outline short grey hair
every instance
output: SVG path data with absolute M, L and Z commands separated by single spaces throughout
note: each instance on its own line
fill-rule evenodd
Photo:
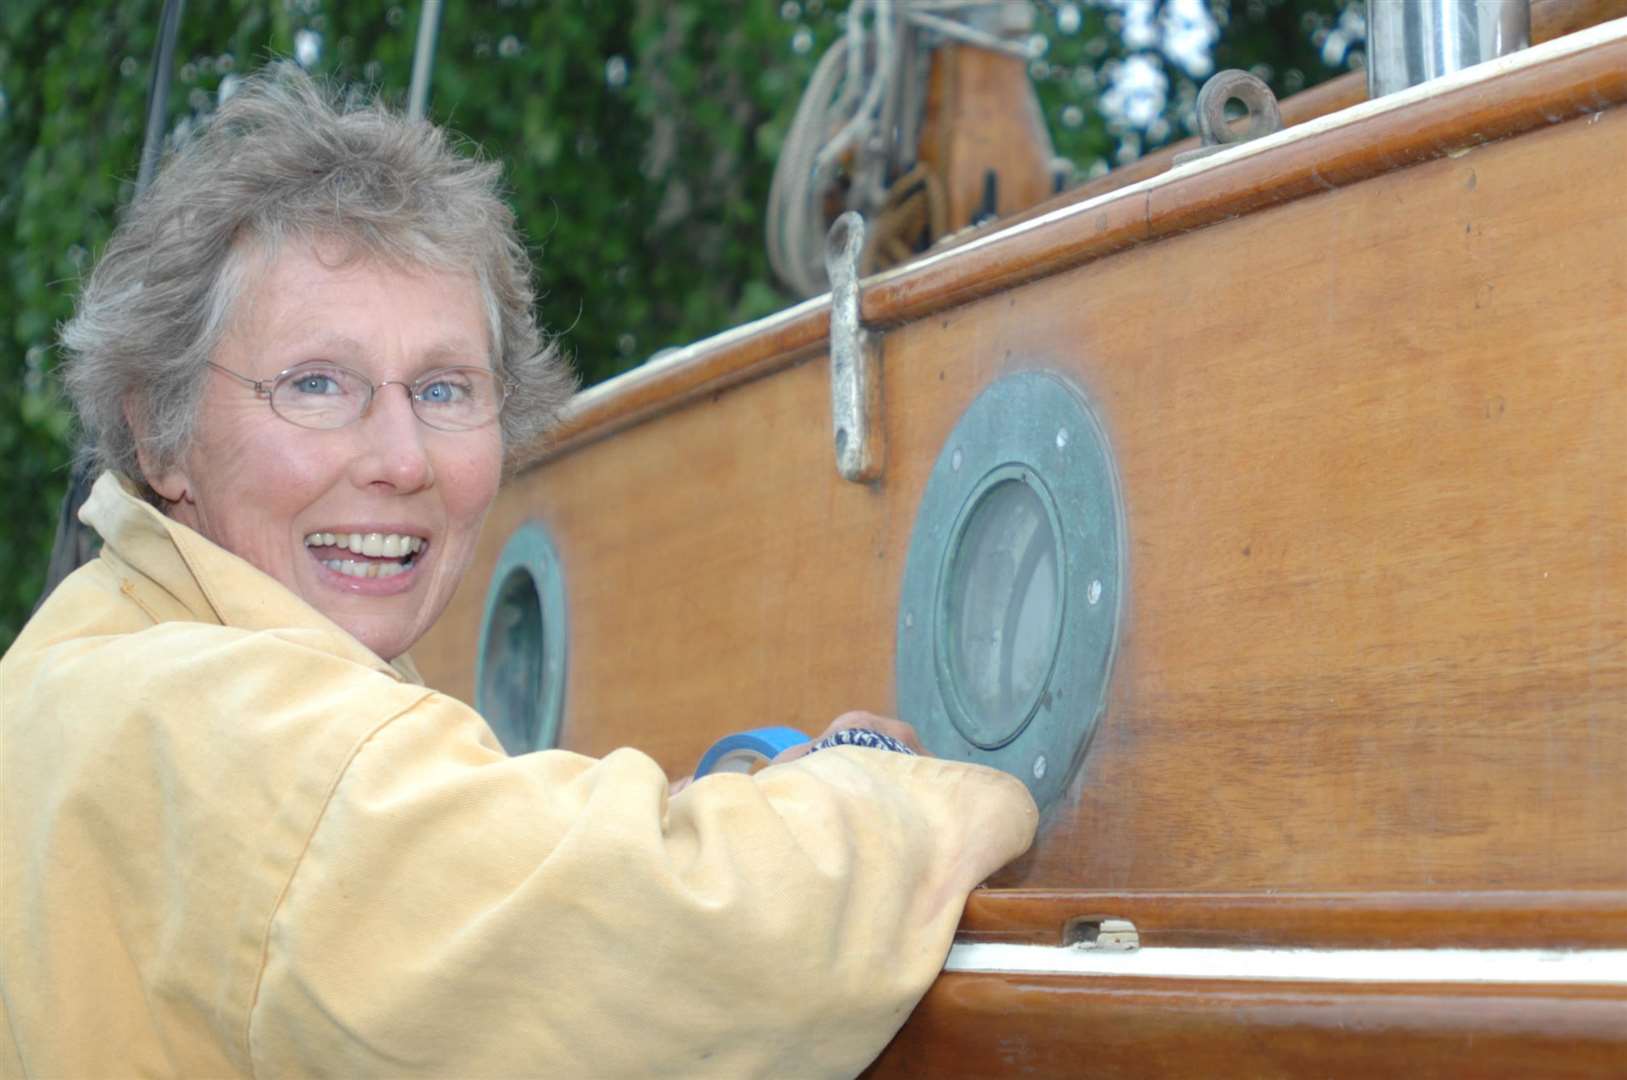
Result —
M 339 241 L 351 257 L 380 258 L 397 265 L 472 273 L 478 282 L 489 323 L 494 370 L 511 385 L 500 419 L 506 461 L 512 468 L 538 441 L 574 390 L 575 381 L 557 348 L 536 326 L 530 260 L 502 191 L 499 166 L 459 152 L 446 132 L 427 122 L 409 120 L 379 103 L 322 86 L 286 60 L 244 79 L 200 132 L 170 153 L 150 187 L 131 203 L 82 290 L 74 317 L 62 328 L 66 382 L 93 466 L 123 473 L 156 501 L 139 465 L 135 419 L 148 460 L 161 470 L 179 461 L 191 442 L 202 394 L 202 372 L 228 327 L 251 249 L 275 253 L 284 242 Z

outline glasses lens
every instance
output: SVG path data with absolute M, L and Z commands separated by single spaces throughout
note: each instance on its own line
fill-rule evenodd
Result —
M 419 418 L 429 426 L 445 430 L 467 430 L 485 426 L 497 418 L 504 396 L 504 386 L 489 369 L 473 367 L 454 367 L 431 372 L 414 383 L 412 396 L 414 409 Z
M 357 420 L 365 410 L 371 395 L 372 385 L 358 373 L 336 365 L 316 363 L 303 365 L 283 373 L 273 388 L 271 403 L 274 410 L 285 419 L 300 426 L 325 429 L 342 427 Z

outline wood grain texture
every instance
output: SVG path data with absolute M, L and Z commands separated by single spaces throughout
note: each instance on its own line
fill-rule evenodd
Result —
M 549 525 L 564 561 L 572 645 L 563 744 L 591 753 L 637 744 L 681 774 L 719 734 L 772 721 L 814 729 L 849 707 L 890 711 L 898 592 L 916 505 L 945 436 L 976 394 L 1001 373 L 1041 367 L 1065 372 L 1096 402 L 1119 460 L 1130 534 L 1128 617 L 1106 714 L 1064 805 L 1048 817 L 1033 852 L 997 880 L 1004 887 L 1172 892 L 1618 889 L 1627 878 L 1627 370 L 1627 227 L 1618 186 L 1627 157 L 1627 110 L 1613 109 L 1140 247 L 892 331 L 883 340 L 889 474 L 877 488 L 837 480 L 828 435 L 826 366 L 818 358 L 736 386 L 566 455 L 520 478 L 494 511 L 469 580 L 419 659 L 431 682 L 466 696 L 487 572 L 508 532 L 530 515 Z M 1552 197 L 1557 162 L 1567 182 L 1565 198 Z
M 969 226 L 984 208 L 986 176 L 992 171 L 996 177 L 994 214 L 1003 219 L 1052 195 L 1051 142 L 1024 60 L 1018 57 L 958 44 L 946 44 L 935 51 L 929 78 L 919 157 L 939 174 L 943 185 L 951 231 Z
M 1603 988 L 1414 986 L 1139 979 L 1076 980 L 1039 976 L 945 975 L 938 980 L 908 1024 L 864 1076 L 895 1077 L 1169 1078 L 1363 1078 L 1398 1076 L 1416 1080 L 1604 1078 L 1627 1075 L 1627 994 Z
M 1531 0 L 1531 30 L 1533 43 L 1540 43 L 1618 18 L 1627 17 L 1627 0 Z
M 1004 330 L 1006 348 L 1049 364 L 1057 341 L 1109 419 L 1130 513 L 1131 613 L 1111 704 L 1069 812 L 1012 881 L 1192 888 L 1468 888 L 1615 887 L 1627 879 L 1627 604 L 1627 364 L 1627 223 L 1610 179 L 1627 160 L 1627 114 L 1617 109 L 1597 121 L 1559 127 L 1180 237 L 1181 251 L 1137 248 L 1105 272 L 1039 283 Z M 1574 197 L 1550 198 L 1554 161 L 1564 161 Z M 1067 332 L 1043 314 L 1068 307 Z

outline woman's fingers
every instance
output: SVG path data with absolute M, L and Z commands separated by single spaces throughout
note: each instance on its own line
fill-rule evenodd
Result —
M 770 765 L 783 763 L 795 760 L 809 753 L 814 745 L 814 741 L 810 741 L 789 748 L 780 752 L 769 763 Z

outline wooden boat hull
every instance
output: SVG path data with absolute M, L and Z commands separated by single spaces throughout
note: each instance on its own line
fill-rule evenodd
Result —
M 473 574 L 418 658 L 431 682 L 471 701 L 489 571 L 515 529 L 538 520 L 557 549 L 570 637 L 559 744 L 593 754 L 635 744 L 681 775 L 720 734 L 769 722 L 816 728 L 851 707 L 893 712 L 901 582 L 928 477 L 957 421 L 985 388 L 1016 371 L 1058 372 L 1086 397 L 1108 436 L 1121 488 L 1126 542 L 1123 617 L 1105 705 L 1083 762 L 1045 818 L 1035 848 L 968 905 L 966 939 L 1059 945 L 1077 919 L 1115 915 L 1136 922 L 1143 946 L 1616 950 L 1627 946 L 1627 152 L 1627 24 L 1619 21 L 1399 103 L 1371 103 L 865 282 L 863 316 L 881 336 L 884 476 L 875 486 L 843 482 L 833 469 L 824 301 L 700 346 L 584 398 L 552 455 L 516 479 L 491 516 Z M 945 975 L 874 1070 L 876 1075 L 1373 1075 L 1627 1075 L 1627 984 L 1249 979 L 1246 967 L 1224 980 L 975 973 Z

